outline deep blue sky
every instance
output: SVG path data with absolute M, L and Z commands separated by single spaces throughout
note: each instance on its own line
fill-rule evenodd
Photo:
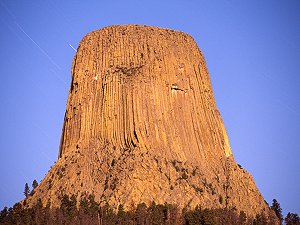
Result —
M 0 208 L 12 205 L 23 198 L 24 183 L 31 183 L 35 179 L 40 181 L 57 158 L 59 142 L 71 76 L 70 72 L 72 59 L 75 53 L 69 44 L 77 48 L 79 42 L 86 33 L 113 24 L 126 24 L 130 23 L 151 25 L 179 30 L 189 33 L 194 37 L 205 56 L 210 74 L 216 100 L 227 129 L 236 161 L 251 173 L 264 197 L 269 204 L 275 197 L 280 203 L 285 213 L 289 211 L 300 213 L 300 99 L 299 89 L 300 85 L 300 1 L 236 1 L 230 0 L 210 1 L 173 1 L 152 0 L 148 1 L 123 1 L 119 0 L 111 1 L 22 1 L 0 0 L 0 105 Z

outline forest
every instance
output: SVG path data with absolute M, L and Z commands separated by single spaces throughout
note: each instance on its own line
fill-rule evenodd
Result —
M 107 204 L 101 207 L 94 199 L 94 195 L 83 196 L 78 206 L 75 194 L 71 196 L 65 195 L 61 198 L 61 204 L 59 208 L 50 208 L 50 201 L 44 207 L 40 198 L 32 208 L 25 207 L 26 200 L 22 203 L 16 203 L 13 207 L 9 208 L 5 207 L 0 213 L 0 225 L 8 225 L 12 224 L 17 225 L 69 225 L 67 224 L 77 225 L 81 224 L 88 225 L 273 225 L 279 220 L 288 225 L 299 225 L 299 215 L 289 212 L 285 219 L 283 218 L 280 205 L 274 198 L 271 208 L 275 213 L 272 215 L 259 214 L 254 218 L 248 218 L 244 212 L 239 213 L 234 209 L 203 209 L 199 206 L 192 210 L 180 209 L 177 206 L 169 204 L 157 204 L 153 203 L 147 207 L 146 204 L 142 203 L 132 210 L 125 211 L 121 204 L 117 210 L 110 208 Z
M 124 210 L 123 205 L 119 205 L 118 209 L 111 208 L 108 204 L 100 204 L 95 201 L 94 195 L 88 195 L 83 193 L 79 196 L 80 201 L 78 205 L 78 196 L 73 195 L 69 196 L 66 194 L 61 197 L 60 207 L 55 208 L 51 207 L 50 198 L 45 206 L 39 198 L 33 207 L 28 207 L 26 199 L 10 208 L 5 207 L 0 212 L 0 225 L 273 225 L 279 223 L 289 225 L 300 225 L 300 221 L 299 216 L 295 213 L 289 213 L 283 219 L 282 210 L 279 203 L 275 198 L 272 202 L 270 213 L 265 213 L 257 214 L 254 218 L 248 217 L 243 211 L 239 212 L 234 208 L 226 208 L 208 209 L 198 206 L 194 209 L 179 208 L 178 206 L 170 204 L 156 204 L 154 201 L 149 207 L 144 203 L 139 204 L 131 210 Z M 32 184 L 32 191 L 26 182 L 23 194 L 26 197 L 33 195 L 39 183 L 35 179 Z

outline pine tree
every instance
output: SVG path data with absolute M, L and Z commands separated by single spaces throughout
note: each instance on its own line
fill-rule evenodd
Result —
M 299 214 L 294 213 L 291 213 L 289 212 L 286 217 L 285 220 L 286 225 L 300 225 L 300 219 L 298 215 Z
M 28 184 L 28 183 L 25 184 L 24 193 L 25 197 L 27 197 L 29 195 L 30 191 Z
M 137 222 L 137 224 L 148 224 L 149 219 L 148 216 L 147 207 L 145 203 L 140 203 L 139 205 L 138 203 L 135 213 L 135 219 Z
M 32 188 L 34 189 L 37 188 L 38 184 L 38 183 L 35 179 L 32 184 Z
M 89 213 L 94 216 L 98 214 L 99 210 L 99 204 L 94 200 L 95 196 L 91 194 L 91 195 L 88 196 L 89 206 Z
M 271 209 L 274 210 L 274 211 L 276 215 L 279 219 L 281 224 L 282 224 L 283 219 L 282 210 L 279 203 L 276 199 L 273 199 L 273 200 L 272 204 Z
M 6 218 L 9 214 L 8 213 L 8 209 L 9 208 L 5 207 L 4 208 L 0 213 L 0 223 L 3 222 L 4 223 L 6 219 Z
M 120 204 L 118 208 L 117 216 L 118 220 L 118 224 L 122 225 L 127 223 L 126 222 L 127 217 L 126 219 L 127 214 L 124 210 L 124 208 L 122 204 Z

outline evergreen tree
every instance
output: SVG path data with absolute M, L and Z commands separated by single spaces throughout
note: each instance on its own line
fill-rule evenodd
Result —
M 77 206 L 76 208 L 77 201 L 76 197 L 73 193 L 70 198 L 69 205 L 69 214 L 71 218 L 74 218 L 76 216 L 77 212 Z
M 99 204 L 96 202 L 94 198 L 96 197 L 92 194 L 91 193 L 88 197 L 89 207 L 89 211 L 91 215 L 96 216 L 98 214 L 99 210 Z
M 67 217 L 69 218 L 67 219 L 71 219 L 76 216 L 77 211 L 76 204 L 76 197 L 77 196 L 73 195 L 69 198 L 70 197 L 66 194 L 62 197 L 61 201 L 61 205 L 60 209 L 62 210 L 64 216 Z
M 34 189 L 37 188 L 38 184 L 38 183 L 35 179 L 32 184 L 32 188 Z
M 300 219 L 298 215 L 299 214 L 294 213 L 290 213 L 290 211 L 285 218 L 285 220 L 284 220 L 286 224 L 287 225 L 300 225 Z
M 14 224 L 21 224 L 22 220 L 22 213 L 23 215 L 22 207 L 20 203 L 16 203 L 13 207 L 10 214 L 12 215 L 12 218 L 11 223 Z
M 267 219 L 265 217 L 262 213 L 261 214 L 257 214 L 254 220 L 253 221 L 253 225 L 268 225 Z
M 39 198 L 37 202 L 33 207 L 33 209 L 35 221 L 36 224 L 46 224 L 46 219 L 44 213 L 45 210 L 44 209 L 41 199 Z
M 276 215 L 279 219 L 281 224 L 282 224 L 283 219 L 282 210 L 279 203 L 276 199 L 273 199 L 273 200 L 272 204 L 271 209 L 274 210 L 274 211 Z
M 28 183 L 25 184 L 24 193 L 25 197 L 27 197 L 29 195 L 30 191 L 28 184 Z
M 80 203 L 80 209 L 84 214 L 88 214 L 89 212 L 89 202 L 86 197 L 82 197 L 84 198 L 81 198 Z
M 247 216 L 245 212 L 243 211 L 241 211 L 239 216 L 239 220 L 240 224 L 246 224 L 247 218 Z
M 135 219 L 138 225 L 143 224 L 150 224 L 148 223 L 149 219 L 148 216 L 147 207 L 145 203 L 140 203 L 139 205 L 138 203 L 135 213 Z
M 150 224 L 154 224 L 156 225 L 160 224 L 164 224 L 164 218 L 163 207 L 162 205 L 158 205 L 154 202 L 151 202 L 153 203 L 149 206 L 148 211 L 148 212 L 150 216 Z
M 6 217 L 7 217 L 9 213 L 8 214 L 8 209 L 9 208 L 5 207 L 4 208 L 0 213 L 0 222 L 5 222 L 6 221 Z
M 118 224 L 120 225 L 127 224 L 126 221 L 127 223 L 126 219 L 127 220 L 128 213 L 124 211 L 124 208 L 122 204 L 120 204 L 118 208 L 117 216 L 118 218 Z

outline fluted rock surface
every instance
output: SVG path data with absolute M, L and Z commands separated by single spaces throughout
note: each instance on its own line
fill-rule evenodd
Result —
M 153 201 L 160 203 L 167 202 L 177 204 L 181 207 L 194 207 L 198 204 L 210 208 L 229 207 L 245 211 L 249 216 L 268 209 L 250 174 L 236 164 L 233 158 L 225 128 L 216 106 L 204 57 L 192 37 L 184 33 L 166 29 L 146 26 L 130 25 L 126 26 L 112 26 L 90 33 L 81 41 L 72 66 L 72 81 L 68 99 L 59 153 L 59 160 L 36 190 L 34 195 L 28 198 L 29 205 L 39 197 L 45 203 L 50 199 L 52 206 L 59 205 L 59 199 L 64 193 L 77 194 L 78 200 L 82 194 L 93 193 L 97 201 L 116 207 L 122 203 L 127 210 L 141 202 L 149 204 Z

